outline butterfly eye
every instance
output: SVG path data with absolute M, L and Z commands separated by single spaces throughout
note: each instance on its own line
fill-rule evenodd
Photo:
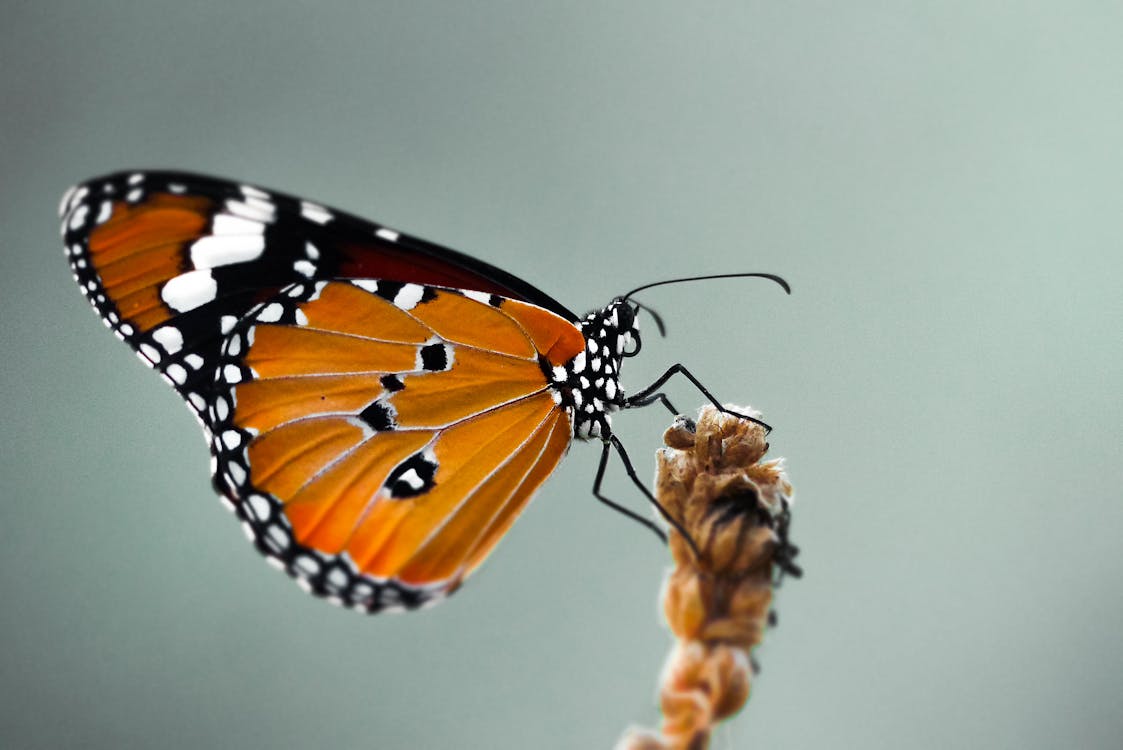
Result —
M 635 327 L 635 322 L 638 309 L 637 304 L 627 300 L 621 300 L 616 308 L 617 326 L 619 330 L 626 331 Z

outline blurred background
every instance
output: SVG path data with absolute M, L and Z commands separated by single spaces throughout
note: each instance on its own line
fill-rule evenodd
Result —
M 517 273 L 580 312 L 647 281 L 703 273 L 770 271 L 791 280 L 792 297 L 759 279 L 659 288 L 642 296 L 670 325 L 623 373 L 632 391 L 681 360 L 723 400 L 753 404 L 773 426 L 772 454 L 786 456 L 797 493 L 793 532 L 807 576 L 782 588 L 748 708 L 716 736 L 715 748 L 1118 748 L 1122 730 L 1123 352 L 1123 11 L 1117 3 L 615 3 L 163 2 L 6 2 L 0 32 L 0 326 L 3 448 L 0 469 L 0 745 L 12 748 L 524 748 L 610 748 L 628 724 L 657 724 L 655 682 L 669 643 L 656 602 L 668 555 L 645 530 L 600 507 L 589 494 L 598 447 L 578 444 L 486 566 L 450 601 L 421 614 L 364 617 L 312 599 L 261 561 L 210 490 L 207 448 L 179 398 L 105 331 L 71 281 L 56 228 L 57 199 L 73 181 L 127 167 L 173 167 L 227 176 L 305 196 L 458 248 Z M 657 408 L 617 417 L 618 431 L 647 477 L 668 416 Z M 641 508 L 641 499 L 618 471 L 609 491 Z M 702 398 L 681 382 L 671 392 L 680 405 L 700 406 Z

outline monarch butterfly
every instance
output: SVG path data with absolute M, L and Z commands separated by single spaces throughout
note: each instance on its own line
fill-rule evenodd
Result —
M 628 294 L 581 318 L 527 282 L 474 258 L 307 200 L 235 182 L 178 172 L 136 171 L 107 175 L 69 189 L 61 201 L 62 235 L 74 278 L 105 324 L 178 392 L 201 423 L 211 449 L 213 484 L 261 552 L 310 592 L 368 612 L 416 607 L 449 594 L 483 561 L 575 440 L 600 439 L 604 444 L 593 492 L 600 500 L 649 525 L 655 526 L 600 494 L 609 447 L 616 448 L 633 480 L 643 489 L 611 428 L 610 414 L 621 408 L 668 401 L 658 388 L 675 373 L 682 373 L 714 401 L 690 373 L 677 364 L 651 386 L 627 398 L 618 381 L 621 361 L 639 351 L 638 304 Z

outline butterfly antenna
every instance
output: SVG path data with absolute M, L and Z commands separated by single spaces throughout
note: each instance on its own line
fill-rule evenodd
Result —
M 632 304 L 636 305 L 637 308 L 645 311 L 651 316 L 661 337 L 666 337 L 666 327 L 662 317 L 654 309 L 635 300 L 631 300 Z
M 763 273 L 738 273 L 734 274 L 725 274 L 678 278 L 650 283 L 638 287 L 623 295 L 622 299 L 628 299 L 633 295 L 644 290 L 659 286 L 685 282 L 731 278 L 745 278 L 750 277 L 763 278 L 773 281 L 783 288 L 787 294 L 791 294 L 791 288 L 787 281 L 778 275 Z

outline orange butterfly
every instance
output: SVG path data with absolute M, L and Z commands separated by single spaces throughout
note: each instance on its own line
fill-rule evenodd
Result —
M 638 394 L 626 398 L 618 382 L 621 361 L 639 351 L 638 305 L 626 295 L 581 318 L 544 293 L 501 269 L 454 251 L 309 201 L 237 183 L 182 172 L 118 172 L 68 190 L 60 207 L 63 237 L 74 277 L 105 323 L 180 394 L 201 422 L 211 447 L 213 481 L 260 550 L 311 592 L 364 611 L 413 608 L 451 593 L 485 559 L 575 439 L 600 439 L 604 445 L 593 493 L 602 501 L 652 527 L 599 493 L 610 447 L 616 449 L 639 487 L 626 454 L 611 430 L 610 413 L 667 399 L 658 389 L 676 372 L 685 375 L 713 401 L 700 383 L 678 364 Z

